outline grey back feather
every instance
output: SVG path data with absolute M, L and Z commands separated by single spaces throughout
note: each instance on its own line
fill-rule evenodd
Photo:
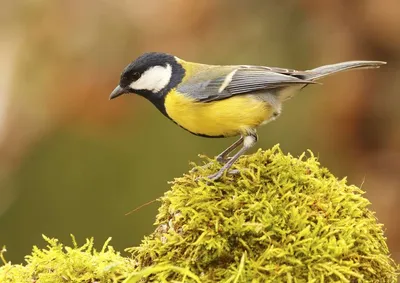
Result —
M 224 99 L 233 96 L 242 94 L 257 93 L 264 90 L 278 89 L 284 87 L 296 85 L 302 85 L 315 83 L 313 81 L 302 79 L 304 72 L 299 72 L 292 70 L 277 68 L 250 66 L 234 66 L 225 69 L 221 75 L 221 69 L 216 68 L 212 68 L 202 71 L 204 73 L 197 75 L 192 79 L 178 86 L 178 91 L 184 93 L 201 102 L 209 102 Z M 198 80 L 200 76 L 203 80 Z
M 178 86 L 177 90 L 201 102 L 208 102 L 225 99 L 235 95 L 248 94 L 260 95 L 260 93 L 267 93 L 270 95 L 278 95 L 282 89 L 294 86 L 304 86 L 315 83 L 314 81 L 323 77 L 339 72 L 352 69 L 367 68 L 377 68 L 386 63 L 379 61 L 350 61 L 336 64 L 322 66 L 308 71 L 299 71 L 288 69 L 271 67 L 242 65 L 240 66 L 210 66 L 196 74 L 192 78 Z

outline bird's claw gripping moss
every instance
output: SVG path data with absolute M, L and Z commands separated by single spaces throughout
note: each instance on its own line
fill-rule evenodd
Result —
M 212 161 L 199 167 L 193 167 L 189 172 L 189 173 L 193 173 L 198 172 L 198 171 L 207 169 L 212 165 L 215 163 Z M 224 164 L 230 160 L 232 158 L 230 157 L 223 157 L 220 155 L 218 155 L 215 159 L 218 163 L 223 164 Z M 236 172 L 238 170 L 231 170 L 232 172 Z M 233 174 L 238 174 L 236 173 L 230 173 Z M 201 155 L 200 157 L 202 157 Z
M 222 170 L 217 171 L 217 172 L 206 177 L 204 178 L 212 181 L 218 181 L 224 175 L 225 171 L 225 170 L 220 169 Z M 239 173 L 241 172 L 237 169 L 233 169 L 235 170 L 230 170 L 226 172 L 226 174 L 233 175 L 241 174 Z M 197 177 L 200 178 L 202 177 Z
M 222 176 L 223 178 L 225 171 L 227 175 L 236 175 L 240 174 L 240 171 L 237 169 L 233 169 L 226 171 L 223 167 L 218 170 L 218 171 L 214 173 L 209 175 L 199 176 L 195 178 L 196 181 L 203 180 L 201 179 L 212 181 L 218 181 Z M 189 173 L 192 174 L 200 171 L 200 172 L 204 171 L 203 172 L 211 167 L 214 163 L 215 162 L 211 162 L 199 167 L 195 167 L 190 170 Z

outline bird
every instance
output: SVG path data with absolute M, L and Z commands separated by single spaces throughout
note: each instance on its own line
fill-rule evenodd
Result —
M 119 83 L 108 99 L 114 99 L 124 94 L 136 94 L 147 99 L 165 116 L 184 129 L 193 134 L 204 137 L 219 138 L 238 136 L 240 138 L 218 155 L 215 159 L 222 165 L 218 171 L 206 177 L 209 181 L 218 181 L 226 171 L 234 173 L 238 170 L 230 170 L 233 164 L 244 154 L 255 145 L 258 139 L 257 128 L 274 120 L 281 114 L 283 102 L 289 99 L 301 89 L 311 84 L 318 84 L 317 80 L 332 74 L 353 69 L 372 68 L 377 68 L 387 63 L 382 61 L 349 61 L 327 65 L 304 71 L 283 68 L 252 65 L 212 65 L 190 62 L 170 54 L 159 52 L 149 52 L 141 55 L 125 67 L 121 73 Z M 230 156 L 236 149 L 236 153 Z

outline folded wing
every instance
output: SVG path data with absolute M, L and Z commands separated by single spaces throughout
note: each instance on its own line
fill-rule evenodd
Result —
M 299 85 L 313 84 L 315 82 L 303 78 L 307 73 L 288 69 L 253 66 L 234 66 L 229 68 L 224 68 L 221 74 L 221 69 L 217 67 L 204 71 L 204 74 L 199 74 L 193 81 L 189 81 L 179 87 L 178 90 L 189 95 L 199 101 L 204 102 L 209 102 L 228 98 L 235 95 L 256 93 L 263 90 L 267 90 Z

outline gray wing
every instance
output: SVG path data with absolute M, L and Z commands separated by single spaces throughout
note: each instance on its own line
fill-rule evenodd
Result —
M 195 76 L 195 78 L 178 87 L 178 90 L 189 95 L 199 101 L 208 102 L 224 99 L 233 96 L 243 94 L 249 94 L 265 90 L 275 89 L 297 85 L 307 85 L 315 82 L 303 78 L 308 73 L 288 69 L 264 67 L 258 66 L 233 66 L 231 67 L 222 67 L 223 69 L 215 67 L 205 70 Z

